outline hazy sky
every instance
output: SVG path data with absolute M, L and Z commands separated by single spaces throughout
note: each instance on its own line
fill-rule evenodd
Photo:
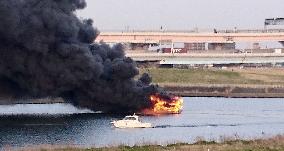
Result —
M 127 25 L 131 29 L 159 29 L 161 25 L 167 29 L 192 29 L 196 27 L 207 29 L 218 28 L 234 28 L 235 26 L 239 28 L 263 28 L 264 20 L 265 18 L 280 17 L 284 17 L 284 10 L 283 6 L 284 2 L 283 0 L 87 0 L 88 6 L 85 10 L 78 12 L 78 15 L 85 18 L 90 18 L 94 19 L 95 26 L 102 30 L 117 29 L 125 29 Z

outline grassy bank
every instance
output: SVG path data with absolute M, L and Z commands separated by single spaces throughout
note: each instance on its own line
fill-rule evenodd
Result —
M 132 147 L 124 146 L 104 148 L 90 148 L 86 149 L 82 148 L 63 147 L 59 148 L 44 148 L 32 149 L 30 148 L 26 150 L 30 150 L 51 151 L 209 151 L 229 151 L 227 150 L 234 151 L 253 151 L 251 150 L 258 151 L 284 151 L 284 136 L 278 136 L 267 139 L 258 139 L 249 141 L 234 139 L 230 139 L 226 138 L 223 142 L 219 143 L 217 143 L 214 141 L 209 142 L 201 140 L 200 140 L 193 144 L 184 144 L 186 143 L 173 144 L 165 146 L 154 145 L 136 146 Z
M 140 74 L 144 73 L 148 73 L 153 77 L 153 82 L 162 85 L 214 85 L 218 84 L 223 85 L 275 85 L 284 86 L 284 69 L 272 69 L 274 68 L 266 69 L 228 69 L 224 70 L 220 69 L 174 69 L 152 68 L 148 68 L 146 69 L 140 69 Z

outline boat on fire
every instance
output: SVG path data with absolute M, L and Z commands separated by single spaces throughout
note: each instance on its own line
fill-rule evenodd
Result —
M 111 123 L 115 126 L 113 127 L 120 128 L 151 128 L 152 126 L 152 124 L 151 123 L 147 123 L 141 122 L 139 116 L 138 116 L 134 114 L 134 115 L 129 116 L 125 116 L 122 120 L 112 121 Z

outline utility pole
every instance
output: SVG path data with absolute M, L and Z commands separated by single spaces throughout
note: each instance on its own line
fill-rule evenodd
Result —
M 160 29 L 160 34 L 159 47 L 159 51 L 162 51 L 161 44 L 162 46 L 162 36 L 163 30 L 163 26 L 161 26 Z

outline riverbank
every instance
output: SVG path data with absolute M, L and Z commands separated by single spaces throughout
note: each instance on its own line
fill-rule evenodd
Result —
M 284 98 L 284 69 L 280 68 L 253 68 L 241 69 L 237 68 L 217 69 L 216 68 L 210 69 L 184 69 L 162 68 L 143 68 L 138 70 L 140 70 L 140 75 L 147 72 L 151 76 L 153 80 L 153 84 L 157 84 L 163 88 L 168 92 L 181 96 L 186 97 L 220 97 L 243 98 Z M 60 103 L 64 103 L 64 100 L 60 98 L 54 98 L 32 99 L 27 98 L 21 99 L 14 99 L 7 96 L 0 96 L 0 105 L 17 104 L 39 104 Z
M 167 91 L 181 96 L 192 97 L 228 97 L 261 98 L 265 97 L 270 98 L 280 98 L 284 97 L 284 70 L 279 68 L 238 69 L 234 68 L 228 69 L 180 69 L 155 68 L 145 68 L 140 70 L 141 74 L 143 73 L 147 73 L 151 75 L 153 79 L 153 83 L 155 83 L 161 86 Z
M 221 142 L 219 143 L 218 143 L 214 141 L 205 141 L 201 139 L 197 139 L 196 143 L 192 144 L 183 143 L 171 144 L 166 146 L 154 145 L 135 146 L 131 147 L 127 146 L 112 147 L 98 148 L 85 148 L 63 147 L 48 147 L 28 148 L 21 150 L 24 151 L 39 151 L 37 150 L 44 151 L 190 151 L 228 151 L 226 150 L 235 151 L 251 150 L 258 151 L 267 151 L 265 150 L 272 151 L 283 151 L 284 149 L 284 137 L 283 135 L 279 135 L 271 138 L 265 139 L 246 140 L 242 140 L 235 138 L 222 138 Z
M 224 85 L 220 84 L 210 85 L 196 85 L 176 84 L 161 84 L 160 86 L 164 88 L 167 92 L 181 96 L 186 97 L 218 97 L 239 98 L 284 98 L 284 88 L 283 86 L 263 85 Z

